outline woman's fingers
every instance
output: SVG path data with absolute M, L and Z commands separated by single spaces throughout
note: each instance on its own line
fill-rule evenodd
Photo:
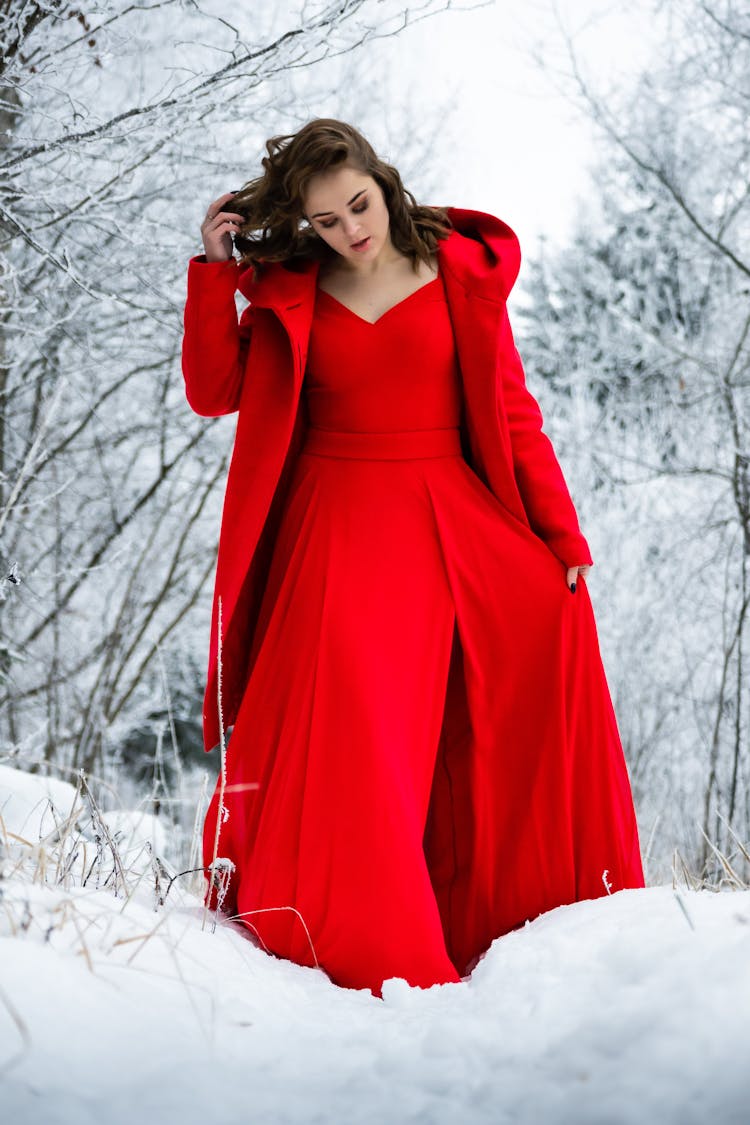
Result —
M 238 193 L 229 191 L 210 203 L 206 213 L 206 220 L 210 221 L 217 218 L 224 210 L 225 205 Z M 232 212 L 241 220 L 242 216 Z
M 228 260 L 232 255 L 232 244 L 231 235 L 237 232 L 237 228 L 245 221 L 245 217 L 239 213 L 223 209 L 237 192 L 232 191 L 225 193 L 209 204 L 201 228 L 201 232 L 208 261 Z
M 207 222 L 217 222 L 231 216 L 232 220 L 244 221 L 244 216 L 240 215 L 239 213 L 227 211 L 220 211 L 211 217 L 207 216 Z
M 212 202 L 209 206 L 207 213 L 210 214 L 214 214 L 221 210 L 225 203 L 229 201 L 236 193 L 231 191 L 225 193 Z
M 245 217 L 238 213 L 224 210 L 225 204 L 229 202 L 235 193 L 230 191 L 209 204 L 201 229 L 204 232 L 213 232 L 225 224 L 243 223 Z M 234 229 L 233 224 L 228 229 Z
M 203 229 L 210 231 L 214 231 L 225 225 L 229 224 L 231 229 L 244 222 L 244 217 L 235 213 L 222 212 L 210 219 L 207 218 Z
M 591 568 L 591 564 L 581 564 L 581 565 L 568 568 L 566 577 L 568 586 L 573 594 L 575 592 L 577 580 L 579 575 L 585 577 Z

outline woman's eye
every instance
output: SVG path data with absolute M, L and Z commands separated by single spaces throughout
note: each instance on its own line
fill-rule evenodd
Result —
M 364 203 L 363 205 L 356 207 L 352 208 L 353 212 L 358 214 L 366 211 L 368 207 L 368 203 Z M 337 220 L 335 219 L 327 223 L 321 223 L 321 226 L 325 229 L 330 229 L 334 225 Z

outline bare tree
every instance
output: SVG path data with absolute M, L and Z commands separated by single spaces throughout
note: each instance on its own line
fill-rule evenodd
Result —
M 270 4 L 226 16 L 168 0 L 142 5 L 114 1 L 93 17 L 64 0 L 5 0 L 0 7 L 0 120 L 4 139 L 0 183 L 0 509 L 2 732 L 7 754 L 71 769 L 113 770 L 121 747 L 151 719 L 162 724 L 165 706 L 157 656 L 182 683 L 169 685 L 173 698 L 183 699 L 195 747 L 200 748 L 200 704 L 221 498 L 234 419 L 201 420 L 186 407 L 179 362 L 187 258 L 200 251 L 198 225 L 207 201 L 236 183 L 243 164 L 255 166 L 265 137 L 313 115 L 305 108 L 317 86 L 328 96 L 352 59 L 359 64 L 350 74 L 377 114 L 380 74 L 367 79 L 364 48 L 442 10 L 431 1 L 404 10 L 368 0 L 303 5 L 294 17 Z M 415 132 L 408 142 L 415 166 L 430 164 L 429 133 Z
M 617 655 L 619 714 L 629 738 L 628 757 L 639 788 L 639 806 L 661 820 L 662 840 L 693 855 L 707 877 L 722 877 L 708 840 L 731 856 L 736 852 L 734 834 L 750 836 L 750 773 L 747 657 L 750 544 L 750 136 L 746 126 L 750 96 L 750 25 L 746 10 L 728 0 L 674 0 L 653 5 L 653 17 L 665 23 L 657 59 L 631 89 L 606 88 L 585 73 L 572 32 L 561 29 L 569 69 L 560 87 L 590 115 L 601 138 L 595 176 L 598 206 L 580 217 L 574 245 L 553 260 L 537 264 L 532 287 L 534 302 L 527 343 L 569 421 L 570 433 L 589 475 L 591 522 L 607 529 L 607 559 L 617 563 L 602 606 L 613 606 L 619 625 L 603 617 Z M 576 416 L 571 402 L 586 405 Z

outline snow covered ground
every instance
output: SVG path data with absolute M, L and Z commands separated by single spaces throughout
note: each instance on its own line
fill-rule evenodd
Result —
M 320 970 L 303 968 L 264 953 L 233 923 L 218 923 L 178 879 L 158 906 L 149 838 L 159 852 L 158 822 L 146 821 L 128 838 L 132 817 L 103 814 L 122 860 L 117 893 L 103 882 L 115 869 L 111 854 L 69 831 L 76 789 L 0 767 L 0 1114 L 12 1125 L 87 1125 L 245 1123 L 530 1123 L 747 1124 L 750 1112 L 750 890 L 714 892 L 655 886 L 561 907 L 496 940 L 466 981 L 420 990 L 396 978 L 384 984 L 383 997 L 337 987 Z

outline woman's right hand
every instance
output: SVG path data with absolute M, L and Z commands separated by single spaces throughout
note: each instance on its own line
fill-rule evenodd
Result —
M 201 231 L 205 252 L 206 260 L 210 262 L 227 261 L 233 257 L 233 245 L 230 232 L 237 229 L 244 220 L 243 215 L 222 209 L 236 192 L 231 191 L 224 194 L 210 204 L 207 210 L 206 216 L 201 226 Z

